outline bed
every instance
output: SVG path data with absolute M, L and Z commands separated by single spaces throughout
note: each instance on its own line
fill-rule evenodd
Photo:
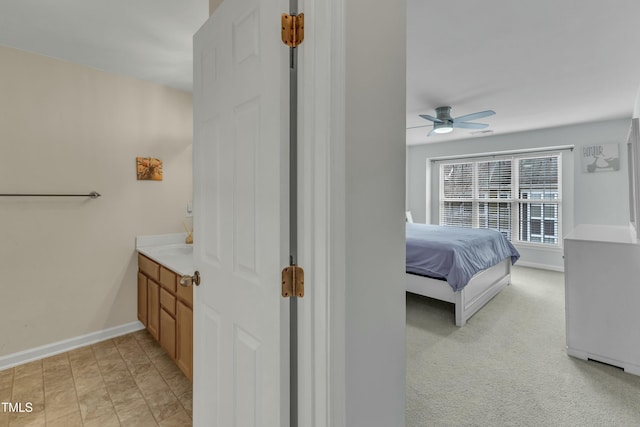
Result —
M 517 261 L 520 255 L 513 245 L 498 231 L 487 229 L 478 229 L 422 224 L 407 222 L 406 227 L 407 263 L 406 267 L 407 291 L 413 293 L 449 302 L 455 304 L 455 322 L 457 326 L 463 326 L 467 320 L 510 283 L 511 266 Z

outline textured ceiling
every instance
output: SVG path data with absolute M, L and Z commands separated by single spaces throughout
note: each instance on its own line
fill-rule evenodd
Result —
M 636 0 L 580 1 L 537 0 L 528 2 L 499 0 L 438 2 L 419 0 L 408 0 L 407 127 L 429 124 L 419 114 L 435 115 L 434 109 L 439 106 L 451 105 L 453 117 L 489 109 L 496 111 L 496 115 L 477 121 L 489 124 L 487 129 L 499 134 L 616 118 L 631 117 L 636 94 L 640 83 L 640 2 Z M 407 130 L 407 143 L 414 144 L 472 137 L 472 130 L 457 129 L 451 134 L 426 137 L 430 127 Z
M 422 0 L 407 0 L 407 127 L 430 125 L 419 114 L 434 114 L 437 106 L 451 106 L 454 117 L 488 109 L 498 114 L 478 121 L 487 123 L 494 135 L 585 122 L 630 117 L 640 81 L 640 0 L 581 1 L 537 0 L 528 2 L 499 0 L 438 2 Z M 192 90 L 192 36 L 208 17 L 208 0 L 113 0 L 107 1 L 85 0 L 25 0 L 0 2 L 0 44 L 59 58 L 185 90 Z M 407 129 L 407 143 L 415 144 L 473 137 L 471 129 L 457 129 L 451 134 L 426 137 L 430 127 Z
M 208 0 L 111 0 L 107 1 L 87 0 L 23 0 L 0 2 L 0 44 L 113 72 L 189 91 L 192 87 L 192 36 L 208 17 Z

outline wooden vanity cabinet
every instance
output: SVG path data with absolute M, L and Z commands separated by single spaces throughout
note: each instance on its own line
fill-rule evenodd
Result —
M 192 307 L 187 306 L 183 301 L 178 301 L 177 306 L 177 328 L 176 357 L 175 359 L 176 363 L 186 376 L 191 380 L 193 376 L 193 314 Z M 191 293 L 193 288 L 189 288 Z
M 148 322 L 147 313 L 148 302 L 147 292 L 148 282 L 147 276 L 140 272 L 138 272 L 137 286 L 138 290 L 137 298 L 138 318 L 141 323 L 146 327 Z
M 176 319 L 168 314 L 165 309 L 161 309 L 160 314 L 161 333 L 160 338 L 160 343 L 163 348 L 174 361 L 176 357 Z
M 160 281 L 162 288 L 160 292 L 160 305 L 161 327 L 160 344 L 173 360 L 175 360 L 176 352 L 176 326 L 175 309 L 176 299 L 175 294 L 176 280 L 176 276 L 173 272 L 160 265 Z
M 184 287 L 179 285 L 179 275 L 167 268 L 140 254 L 138 254 L 138 318 L 187 377 L 192 381 L 193 371 L 193 310 L 193 287 Z
M 159 293 L 160 289 L 158 284 L 152 280 L 148 280 L 147 293 L 147 315 L 148 315 L 146 327 L 150 334 L 157 340 L 159 340 L 160 334 L 160 320 Z

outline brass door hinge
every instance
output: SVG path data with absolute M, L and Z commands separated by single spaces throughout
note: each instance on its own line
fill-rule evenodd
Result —
M 298 15 L 291 15 L 283 13 L 281 18 L 282 28 L 282 39 L 283 43 L 290 47 L 296 47 L 302 43 L 304 39 L 304 16 L 303 12 Z
M 282 296 L 286 298 L 293 296 L 300 297 L 304 297 L 304 270 L 298 266 L 288 266 L 282 270 Z

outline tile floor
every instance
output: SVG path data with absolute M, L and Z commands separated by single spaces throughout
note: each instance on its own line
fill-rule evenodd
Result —
M 151 336 L 144 330 L 6 370 L 0 372 L 0 427 L 27 426 L 58 426 L 62 427 L 85 426 L 107 427 L 112 426 L 191 426 L 192 385 Z M 1 402 L 10 402 L 13 406 L 13 412 L 7 405 Z M 26 412 L 30 405 L 33 411 Z M 21 408 L 24 412 L 15 412 Z

